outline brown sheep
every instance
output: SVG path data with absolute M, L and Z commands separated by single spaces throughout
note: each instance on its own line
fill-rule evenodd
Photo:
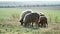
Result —
M 46 27 L 46 23 L 48 27 L 47 18 L 44 14 L 40 14 L 40 16 L 39 21 L 40 19 L 39 26 L 42 27 Z
M 39 22 L 38 23 L 39 19 L 39 16 L 41 16 L 37 13 L 32 13 L 25 15 L 23 23 L 24 21 L 24 24 L 25 28 L 29 23 L 32 23 L 32 27 L 33 27 L 33 23 L 37 24 L 35 25 L 38 26 Z

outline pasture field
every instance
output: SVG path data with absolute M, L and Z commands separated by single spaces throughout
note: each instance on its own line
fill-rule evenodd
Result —
M 36 8 L 32 9 L 34 8 L 30 9 L 35 12 L 39 12 L 37 13 L 42 12 L 46 15 L 46 16 L 48 19 L 48 28 L 40 28 L 36 29 L 32 27 L 33 28 L 26 28 L 20 25 L 20 24 L 19 20 L 23 11 L 28 10 L 24 8 L 0 8 L 0 34 L 60 34 L 60 10 L 52 10 L 40 9 L 34 9 Z

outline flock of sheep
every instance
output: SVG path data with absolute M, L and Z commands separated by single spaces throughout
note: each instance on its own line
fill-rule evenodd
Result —
M 21 26 L 22 24 L 25 28 L 26 27 L 30 25 L 32 25 L 33 28 L 35 22 L 36 27 L 44 27 L 44 28 L 48 26 L 47 19 L 47 17 L 42 13 L 33 12 L 29 10 L 28 10 L 24 12 L 23 13 L 20 20 Z

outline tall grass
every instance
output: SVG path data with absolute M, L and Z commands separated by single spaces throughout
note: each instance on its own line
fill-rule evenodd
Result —
M 14 20 L 19 20 L 20 17 L 19 14 L 15 13 L 11 15 L 11 18 Z
M 35 9 L 31 9 L 36 12 L 41 12 L 45 13 L 45 14 L 48 18 L 48 23 L 49 21 L 48 25 L 48 28 L 41 28 L 37 29 L 31 28 L 26 28 L 20 25 L 20 22 L 18 22 L 22 11 L 23 10 L 25 9 L 20 10 L 22 9 L 18 8 L 20 9 L 12 8 L 7 9 L 9 8 L 3 8 L 1 9 L 0 7 L 0 34 L 60 34 L 60 23 L 56 23 L 60 21 L 59 17 L 60 19 L 59 13 L 60 15 L 60 10 L 45 10 Z M 13 10 L 12 11 L 12 9 L 13 9 Z M 20 12 L 20 13 L 19 14 L 19 12 Z M 52 23 L 52 21 L 53 21 L 53 22 Z M 44 31 L 44 29 L 45 29 L 45 30 Z

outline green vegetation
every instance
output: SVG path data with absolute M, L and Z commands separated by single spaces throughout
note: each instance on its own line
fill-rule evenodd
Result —
M 0 8 L 0 19 L 10 19 L 8 18 L 12 16 L 11 15 L 15 14 L 16 16 L 16 14 L 20 16 L 21 16 L 22 12 L 27 9 L 23 8 L 25 9 L 17 8 Z M 59 17 L 60 13 L 60 10 L 50 10 L 38 9 L 31 9 L 35 12 L 42 12 L 48 17 L 46 18 L 51 18 L 51 21 L 54 21 L 56 18 L 59 23 L 60 21 L 60 15 Z
M 21 8 L 0 8 L 0 34 L 60 34 L 60 23 L 58 23 L 58 22 L 60 22 L 60 10 L 44 10 L 44 9 L 32 9 L 32 11 L 40 13 L 39 12 L 43 12 L 46 16 L 48 18 L 48 24 L 50 24 L 48 25 L 48 28 L 38 28 L 38 29 L 34 29 L 34 28 L 26 28 L 20 25 L 19 19 L 21 17 L 22 11 L 27 10 L 25 8 L 24 9 L 21 9 Z M 50 23 L 51 22 L 51 23 Z M 56 23 L 57 22 L 57 23 Z

